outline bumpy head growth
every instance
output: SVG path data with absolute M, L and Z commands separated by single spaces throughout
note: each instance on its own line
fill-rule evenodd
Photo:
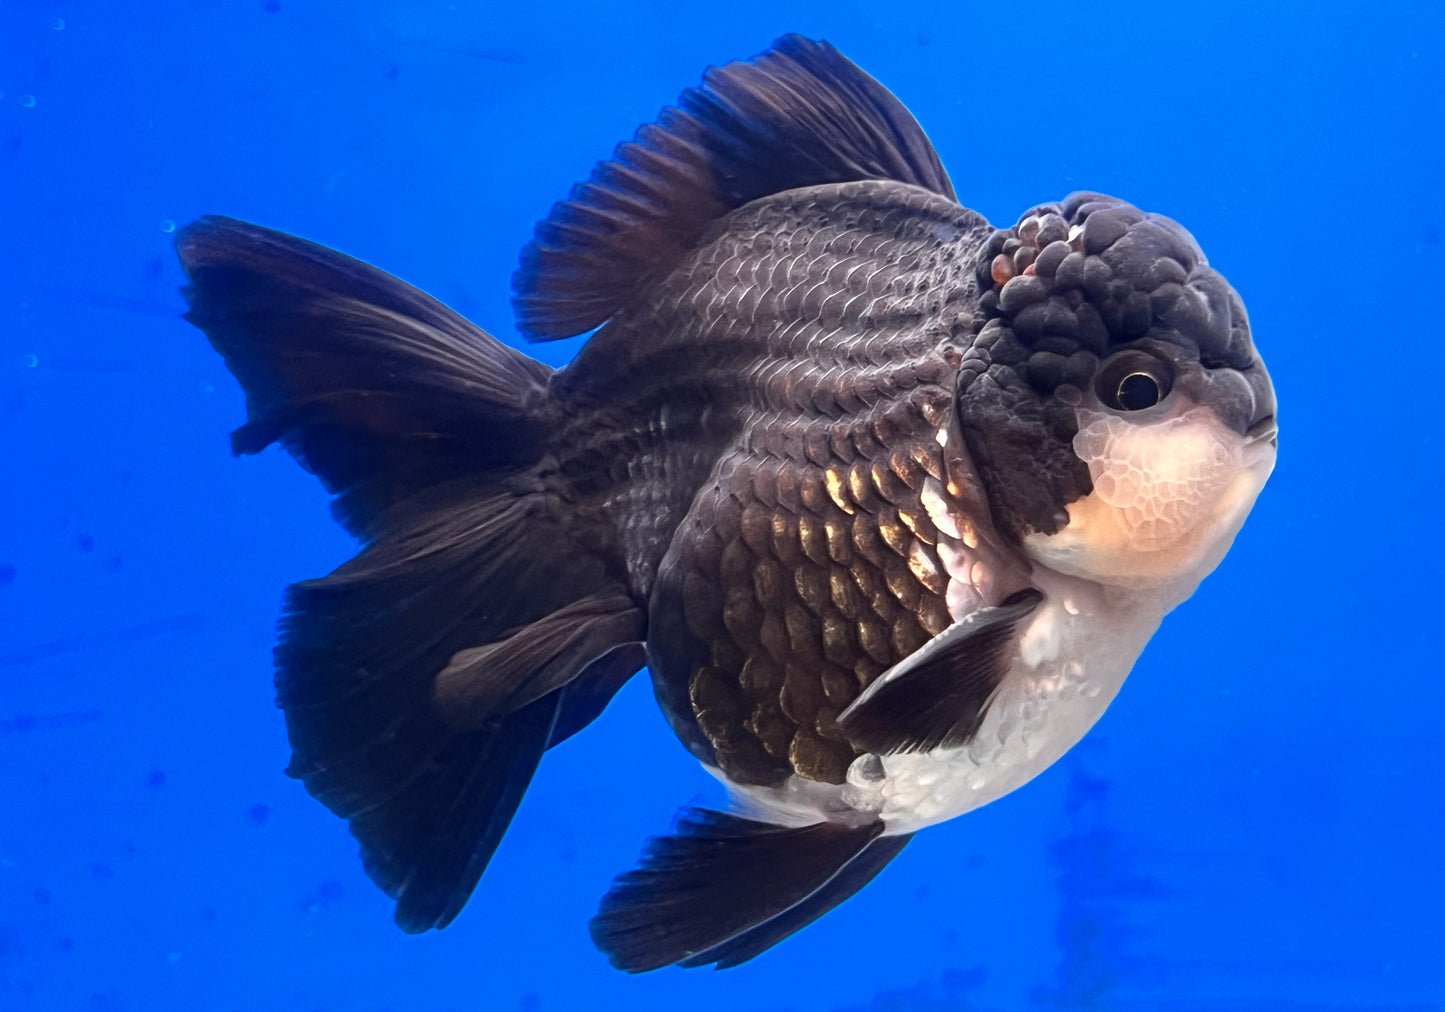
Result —
M 1252 343 L 1245 311 L 1236 293 L 1208 263 L 1190 235 L 1173 221 L 1107 197 L 1085 193 L 1030 210 L 1013 229 L 995 233 L 979 264 L 985 325 L 960 367 L 957 402 L 961 428 L 988 494 L 997 527 L 1036 560 L 1061 571 L 1114 583 L 1172 581 L 1189 571 L 1201 578 L 1223 553 L 1273 464 L 1275 400 L 1268 376 Z

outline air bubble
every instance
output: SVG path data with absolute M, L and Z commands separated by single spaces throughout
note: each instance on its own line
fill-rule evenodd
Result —
M 35 368 L 38 366 L 39 362 L 38 356 L 34 354 L 29 354 L 24 357 L 24 363 L 27 368 Z
M 34 96 L 30 94 L 23 94 L 19 96 L 19 101 L 22 106 L 26 108 L 32 108 L 36 105 L 36 100 Z
M 161 220 L 160 227 L 162 231 L 169 234 L 174 232 L 176 226 L 174 220 L 168 218 Z
M 67 27 L 65 18 L 57 16 L 51 20 L 50 25 L 51 28 L 56 31 L 63 31 Z

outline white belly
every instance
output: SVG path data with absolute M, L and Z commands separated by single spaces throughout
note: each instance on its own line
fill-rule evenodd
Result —
M 1033 779 L 1079 741 L 1108 707 L 1162 617 L 1158 610 L 1123 607 L 1098 585 L 1056 575 L 1038 586 L 1046 596 L 1022 635 L 1018 655 L 971 744 L 963 747 L 885 756 L 861 756 L 851 767 L 845 785 L 825 784 L 794 776 L 774 787 L 730 786 L 740 807 L 758 817 L 790 826 L 820 821 L 865 822 L 883 819 L 888 835 L 908 833 L 948 820 L 992 801 Z

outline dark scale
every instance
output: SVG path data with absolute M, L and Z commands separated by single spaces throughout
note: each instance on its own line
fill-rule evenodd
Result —
M 934 550 L 938 537 L 920 499 L 924 477 L 943 475 L 937 432 L 946 424 L 960 349 L 976 325 L 969 306 L 978 264 L 956 251 L 980 248 L 991 232 L 976 215 L 930 193 L 866 182 L 786 193 L 756 202 L 730 216 L 648 299 L 607 325 L 557 381 L 576 402 L 587 403 L 590 381 L 621 385 L 637 403 L 707 403 L 712 414 L 695 436 L 707 449 L 689 457 L 680 449 L 688 435 L 656 427 L 627 450 L 631 486 L 614 507 L 635 519 L 639 498 L 649 503 L 651 523 L 624 528 L 628 557 L 658 565 L 656 589 L 647 564 L 634 567 L 635 586 L 651 593 L 649 662 L 667 716 L 694 753 L 742 783 L 772 783 L 790 774 L 838 784 L 858 754 L 834 720 L 873 678 L 948 625 L 942 564 Z M 678 344 L 689 348 L 688 398 L 656 389 L 681 382 L 667 363 Z M 767 278 L 767 287 L 728 285 L 733 278 Z

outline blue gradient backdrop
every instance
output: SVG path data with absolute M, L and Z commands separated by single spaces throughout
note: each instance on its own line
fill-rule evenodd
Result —
M 1441 314 L 1445 19 L 1439 2 L 1150 4 L 734 1 L 726 4 L 277 0 L 236 3 L 0 0 L 0 1010 L 726 1010 L 734 1012 L 960 1012 L 966 1010 L 1445 1010 L 1445 782 L 1442 572 Z M 604 888 L 683 802 L 716 799 L 716 789 L 673 740 L 638 678 L 593 728 L 552 752 L 471 905 L 446 932 L 409 938 L 391 926 L 388 901 L 365 880 L 346 829 L 281 773 L 288 752 L 270 684 L 270 647 L 282 586 L 336 566 L 351 550 L 318 485 L 279 451 L 233 461 L 226 434 L 244 418 L 241 393 L 181 310 L 170 231 L 204 212 L 244 217 L 339 247 L 417 284 L 513 342 L 508 296 L 515 256 L 551 203 L 711 64 L 751 55 L 788 30 L 826 37 L 899 94 L 933 138 L 964 202 L 999 223 L 1077 188 L 1105 190 L 1182 221 L 1244 297 L 1281 401 L 1280 465 L 1229 558 L 1155 638 L 1117 701 L 1083 745 L 1023 791 L 921 837 L 858 898 L 754 963 L 728 972 L 613 973 L 589 944 L 585 924 Z M 535 350 L 556 365 L 576 349 L 568 342 Z

